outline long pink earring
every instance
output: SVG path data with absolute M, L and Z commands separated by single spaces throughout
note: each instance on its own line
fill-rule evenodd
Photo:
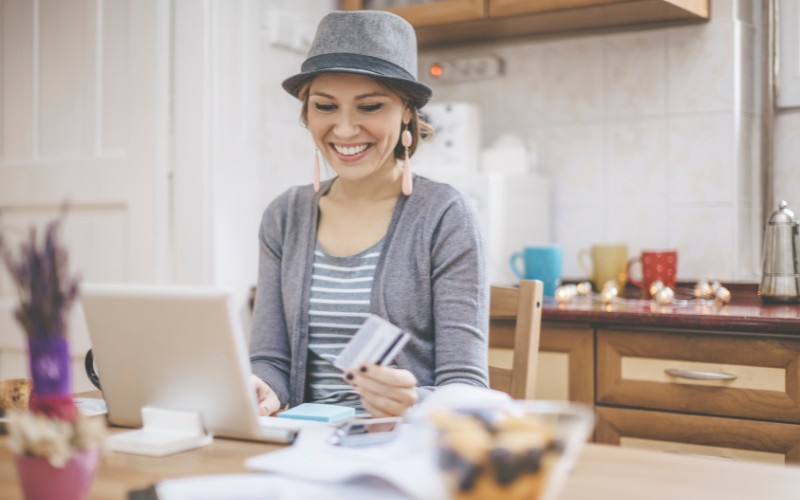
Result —
M 401 142 L 405 149 L 405 155 L 402 176 L 402 191 L 404 195 L 409 196 L 413 193 L 413 189 L 410 160 L 409 157 L 409 149 L 412 143 L 412 135 L 406 126 L 401 135 Z
M 320 186 L 320 170 L 318 156 L 318 150 L 319 149 L 315 148 L 314 153 L 313 176 L 313 188 L 315 193 L 319 192 Z

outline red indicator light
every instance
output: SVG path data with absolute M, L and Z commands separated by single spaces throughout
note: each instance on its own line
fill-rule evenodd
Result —
M 442 66 L 437 64 L 432 64 L 430 67 L 429 72 L 432 77 L 437 78 L 441 77 L 442 76 L 444 71 Z

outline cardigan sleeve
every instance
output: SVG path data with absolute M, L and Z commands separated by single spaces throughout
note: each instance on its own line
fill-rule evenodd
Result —
M 437 225 L 431 244 L 431 276 L 433 311 L 435 334 L 434 338 L 435 360 L 434 377 L 436 386 L 457 383 L 462 383 L 482 387 L 488 387 L 488 281 L 484 246 L 475 209 L 464 196 L 455 199 L 443 213 Z M 434 388 L 421 388 L 421 397 L 426 392 Z
M 282 406 L 288 402 L 291 355 L 290 340 L 283 306 L 282 287 L 282 244 L 286 221 L 285 212 L 281 210 L 281 202 L 286 198 L 279 198 L 266 209 L 263 215 L 259 233 L 259 265 L 257 286 L 254 305 L 252 328 L 250 343 L 250 360 L 253 373 L 264 381 L 274 390 Z

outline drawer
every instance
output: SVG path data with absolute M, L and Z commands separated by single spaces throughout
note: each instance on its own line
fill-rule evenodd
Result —
M 800 426 L 791 424 L 719 417 L 680 414 L 656 411 L 597 407 L 596 441 L 600 443 L 711 458 L 784 464 L 800 462 Z
M 666 410 L 682 412 L 800 423 L 800 340 L 724 335 L 601 330 L 597 330 L 597 404 Z

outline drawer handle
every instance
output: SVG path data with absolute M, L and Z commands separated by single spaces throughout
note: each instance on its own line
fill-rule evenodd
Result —
M 700 371 L 694 370 L 672 369 L 665 369 L 666 374 L 674 377 L 697 380 L 734 380 L 738 378 L 737 375 L 723 372 Z

